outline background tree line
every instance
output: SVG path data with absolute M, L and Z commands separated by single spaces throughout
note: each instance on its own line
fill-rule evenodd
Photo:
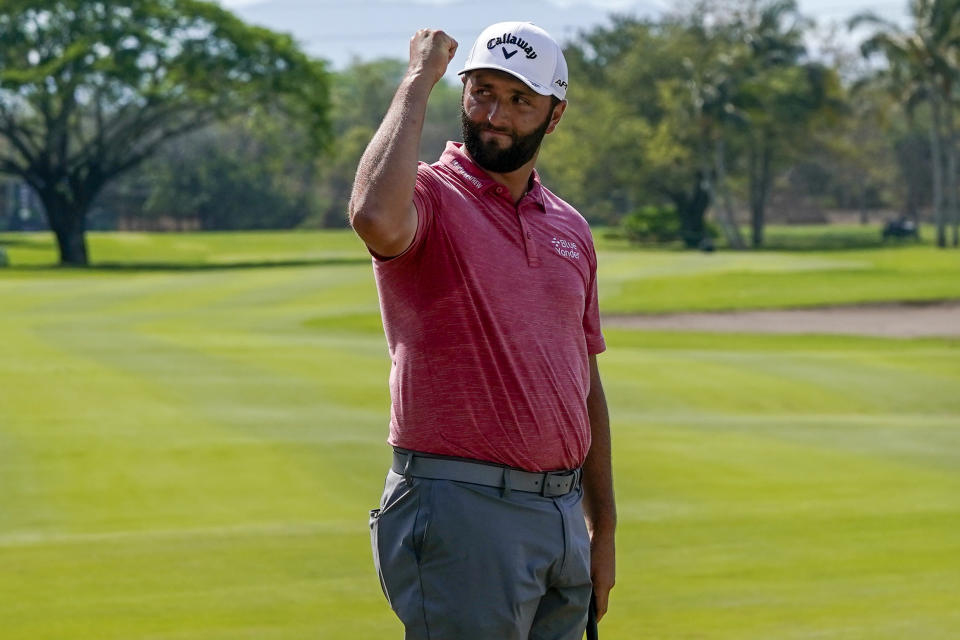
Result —
M 859 52 L 829 41 L 791 0 L 698 0 L 656 20 L 618 16 L 567 43 L 571 105 L 555 135 L 548 136 L 540 167 L 546 178 L 592 222 L 620 226 L 638 241 L 681 240 L 688 247 L 704 246 L 720 233 L 730 247 L 762 246 L 768 218 L 817 222 L 820 209 L 893 209 L 916 220 L 927 215 L 936 223 L 939 246 L 958 245 L 957 120 L 960 102 L 960 0 L 911 0 L 912 25 L 904 28 L 870 14 L 855 17 L 849 27 L 869 30 Z M 288 37 L 245 24 L 218 6 L 196 0 L 135 0 L 121 4 L 93 0 L 0 0 L 0 170 L 32 187 L 58 240 L 64 264 L 86 264 L 86 228 L 246 229 L 342 226 L 356 162 L 385 112 L 406 65 L 403 60 L 358 61 L 337 73 L 305 55 Z M 434 161 L 447 139 L 459 139 L 459 85 L 442 82 L 432 96 L 421 151 L 422 160 Z M 5 189 L 0 214 L 11 227 L 21 189 Z M 814 57 L 805 45 L 818 37 L 824 44 Z

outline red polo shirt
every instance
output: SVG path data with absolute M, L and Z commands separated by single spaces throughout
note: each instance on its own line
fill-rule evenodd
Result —
M 574 468 L 582 464 L 591 443 L 586 401 L 589 385 L 588 355 L 605 350 L 598 312 L 595 253 L 589 227 L 577 211 L 542 186 L 535 171 L 532 189 L 515 205 L 508 191 L 470 161 L 458 143 L 449 143 L 437 164 L 419 164 L 414 200 L 419 216 L 418 230 L 410 247 L 397 258 L 373 261 L 384 327 L 392 362 L 390 444 L 408 449 L 488 461 L 536 471 Z

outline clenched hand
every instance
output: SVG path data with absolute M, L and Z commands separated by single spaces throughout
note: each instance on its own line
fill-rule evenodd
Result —
M 455 54 L 458 46 L 457 42 L 442 30 L 426 29 L 419 29 L 410 40 L 410 59 L 408 73 L 422 73 L 436 83 L 442 78 Z

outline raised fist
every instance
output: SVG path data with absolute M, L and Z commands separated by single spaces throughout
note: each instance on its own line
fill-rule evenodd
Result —
M 422 71 L 436 83 L 442 78 L 457 49 L 458 43 L 443 31 L 431 29 L 419 29 L 410 40 L 410 60 L 409 67 L 411 71 Z

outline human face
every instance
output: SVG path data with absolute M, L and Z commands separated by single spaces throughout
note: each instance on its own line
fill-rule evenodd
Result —
M 521 168 L 535 157 L 545 134 L 553 130 L 563 110 L 563 102 L 555 108 L 550 97 L 535 93 L 524 83 L 507 73 L 491 70 L 479 70 L 469 73 L 464 82 L 464 91 L 461 112 L 461 125 L 465 148 L 471 158 L 483 169 L 496 173 L 508 173 Z

